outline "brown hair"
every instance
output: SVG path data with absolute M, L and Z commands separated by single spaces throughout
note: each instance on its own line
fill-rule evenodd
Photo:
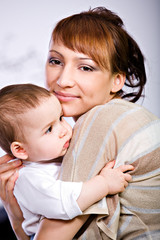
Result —
M 130 36 L 124 28 L 124 25 L 122 20 L 119 16 L 107 9 L 103 7 L 97 7 L 88 11 L 73 15 L 69 17 L 65 18 L 58 22 L 52 34 L 52 40 L 56 42 L 61 40 L 64 45 L 72 50 L 76 50 L 85 54 L 89 56 L 102 68 L 109 70 L 114 74 L 119 73 L 125 74 L 126 78 L 125 84 L 130 92 L 126 93 L 124 90 L 120 90 L 117 94 L 123 98 L 126 98 L 132 102 L 136 102 L 142 95 L 143 88 L 146 82 L 146 76 L 144 64 L 144 58 L 139 47 L 132 37 Z
M 22 126 L 23 118 L 21 115 L 31 108 L 35 108 L 41 103 L 42 99 L 50 97 L 52 95 L 49 91 L 44 88 L 31 84 L 17 84 L 13 85 L 10 85 L 5 87 L 0 90 L 0 145 L 3 150 L 7 153 L 12 155 L 10 148 L 10 144 L 14 141 L 19 141 L 23 136 L 23 141 L 25 138 L 22 132 Z

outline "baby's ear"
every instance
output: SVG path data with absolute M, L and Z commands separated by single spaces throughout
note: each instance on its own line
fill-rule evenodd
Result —
M 11 147 L 12 154 L 17 158 L 22 159 L 24 160 L 28 158 L 28 155 L 25 149 L 26 148 L 24 148 L 22 143 L 18 142 L 14 141 L 16 142 L 12 142 Z
M 116 74 L 114 77 L 114 79 L 112 89 L 112 93 L 115 93 L 122 89 L 124 85 L 126 77 L 124 74 Z

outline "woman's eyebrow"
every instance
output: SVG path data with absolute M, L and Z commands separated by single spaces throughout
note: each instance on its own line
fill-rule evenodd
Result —
M 53 49 L 49 50 L 49 52 L 53 52 L 61 56 L 62 58 L 63 56 L 63 55 L 57 51 Z
M 79 57 L 80 60 L 89 60 L 93 61 L 93 59 L 85 57 Z
M 82 60 L 87 60 L 94 61 L 92 58 L 88 57 L 76 56 L 78 57 L 74 57 L 77 59 Z M 50 49 L 49 52 L 52 52 L 57 54 L 61 56 L 62 58 L 63 56 L 63 55 L 57 51 L 53 49 Z

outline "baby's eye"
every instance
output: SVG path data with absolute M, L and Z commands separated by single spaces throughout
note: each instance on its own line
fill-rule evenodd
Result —
M 59 59 L 51 58 L 49 60 L 49 64 L 54 65 L 62 65 L 61 61 Z
M 51 133 L 53 128 L 54 127 L 50 126 L 45 133 L 46 134 Z
M 63 116 L 64 115 L 60 116 L 59 120 L 62 121 L 63 120 Z

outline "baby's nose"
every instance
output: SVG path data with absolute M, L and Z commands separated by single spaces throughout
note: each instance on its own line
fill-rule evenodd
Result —
M 66 135 L 68 130 L 64 127 L 63 127 L 60 132 L 59 138 L 60 137 L 61 138 L 65 136 Z

